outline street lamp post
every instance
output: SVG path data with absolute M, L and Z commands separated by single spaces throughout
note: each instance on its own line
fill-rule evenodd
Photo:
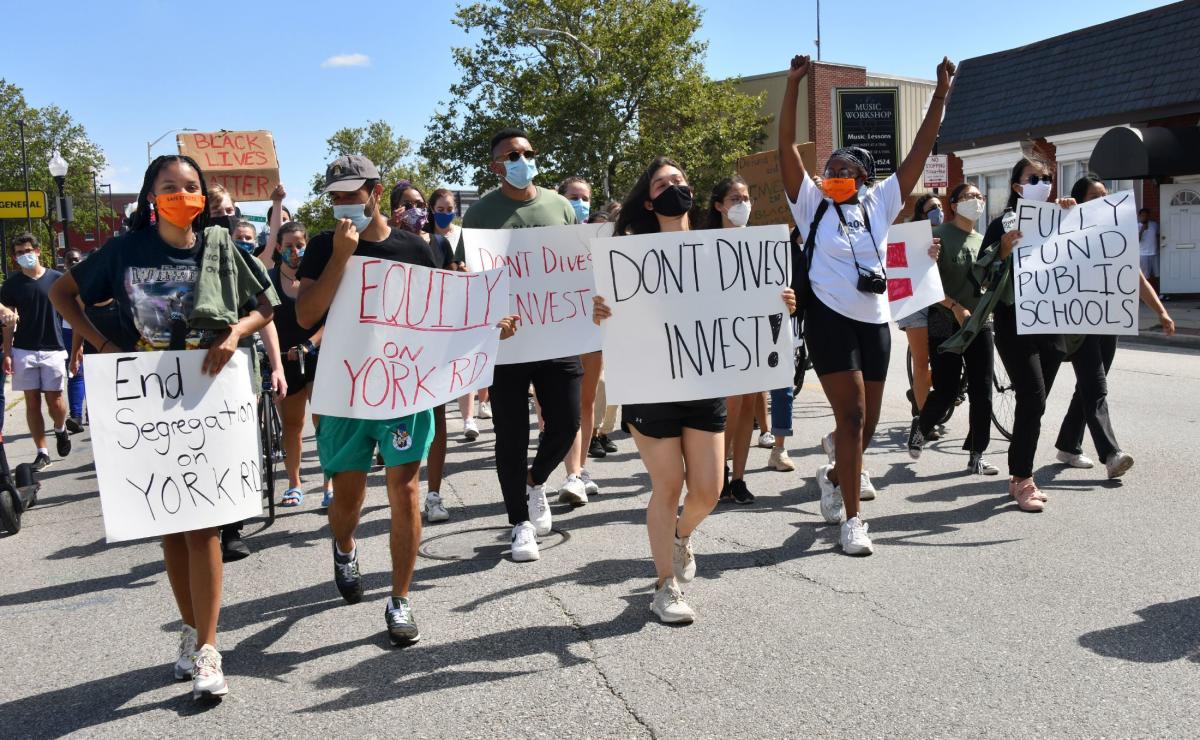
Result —
M 93 190 L 94 196 L 95 218 L 94 246 L 99 246 L 100 238 L 100 223 L 99 200 L 99 190 L 97 174 L 94 168 L 91 172 L 93 180 Z
M 147 142 L 147 162 L 149 165 L 152 161 L 152 157 L 151 152 L 153 147 L 163 139 L 174 133 L 183 132 L 191 132 L 196 131 L 196 129 L 190 128 L 181 128 L 179 129 L 173 129 L 166 132 L 153 141 L 151 142 Z
M 17 121 L 20 133 L 20 141 L 25 194 L 26 210 L 27 232 L 32 233 L 32 222 L 31 211 L 29 203 L 29 177 L 25 138 L 25 123 L 22 119 Z
M 111 220 L 116 218 L 113 202 L 112 186 L 110 182 L 105 184 L 101 184 L 101 186 L 107 189 L 108 206 L 110 211 L 110 215 L 109 218 L 111 227 Z M 115 237 L 119 234 L 116 226 L 111 229 L 112 236 Z
M 65 182 L 69 167 L 68 163 L 61 155 L 59 151 L 55 149 L 48 165 L 49 170 L 57 186 L 59 201 L 59 217 L 64 249 L 69 246 L 69 239 L 67 229 L 67 204 L 64 190 Z M 61 250 L 54 249 L 54 262 L 56 267 L 61 266 Z

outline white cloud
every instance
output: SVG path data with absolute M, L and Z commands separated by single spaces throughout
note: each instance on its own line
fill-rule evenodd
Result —
M 370 59 L 367 55 L 359 53 L 343 54 L 332 56 L 324 60 L 321 64 L 321 68 L 360 67 L 370 66 Z

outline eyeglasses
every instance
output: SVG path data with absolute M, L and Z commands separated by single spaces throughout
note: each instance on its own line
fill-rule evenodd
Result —
M 834 179 L 838 178 L 847 179 L 856 179 L 857 176 L 855 172 L 845 168 L 844 168 L 836 172 L 826 169 L 823 176 L 827 179 Z
M 1029 175 L 1026 181 L 1029 185 L 1036 185 L 1040 182 L 1044 182 L 1049 184 L 1053 182 L 1053 177 L 1050 175 Z
M 514 150 L 494 161 L 498 162 L 504 160 L 515 163 L 524 156 L 527 161 L 531 161 L 537 157 L 537 153 L 531 149 L 523 152 L 518 150 Z
M 980 193 L 967 193 L 959 196 L 954 202 L 960 202 L 964 200 L 971 199 L 983 201 L 985 197 Z

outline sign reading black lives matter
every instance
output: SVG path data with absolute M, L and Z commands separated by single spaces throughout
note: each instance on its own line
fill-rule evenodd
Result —
M 1016 211 L 1021 238 L 1014 247 L 1014 283 L 1018 334 L 1099 334 L 1132 335 L 1138 334 L 1139 248 L 1136 205 L 1132 192 L 1122 190 L 1066 210 L 1056 204 L 1019 200 Z
M 868 150 L 874 158 L 878 178 L 887 177 L 896 171 L 898 155 L 898 88 L 870 87 L 866 88 L 836 88 L 836 120 L 838 135 L 838 147 L 856 146 Z
M 598 293 L 612 310 L 612 317 L 603 322 L 606 392 L 610 404 L 686 401 L 727 396 L 790 386 L 794 375 L 792 327 L 781 293 L 790 283 L 790 244 L 786 225 L 597 238 L 590 241 Z
M 247 350 L 239 350 L 216 377 L 200 372 L 206 350 L 87 355 L 84 360 L 88 386 L 87 400 L 97 478 L 107 542 L 116 542 L 220 526 L 262 514 L 262 492 L 257 404 L 250 373 L 250 359 Z

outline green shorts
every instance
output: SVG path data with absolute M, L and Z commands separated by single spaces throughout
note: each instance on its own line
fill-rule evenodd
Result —
M 377 447 L 386 468 L 426 460 L 434 435 L 433 410 L 427 410 L 409 416 L 388 420 L 369 420 L 332 416 L 321 416 L 317 436 L 317 443 L 320 463 L 326 475 L 352 471 L 369 472 L 372 468 Z

